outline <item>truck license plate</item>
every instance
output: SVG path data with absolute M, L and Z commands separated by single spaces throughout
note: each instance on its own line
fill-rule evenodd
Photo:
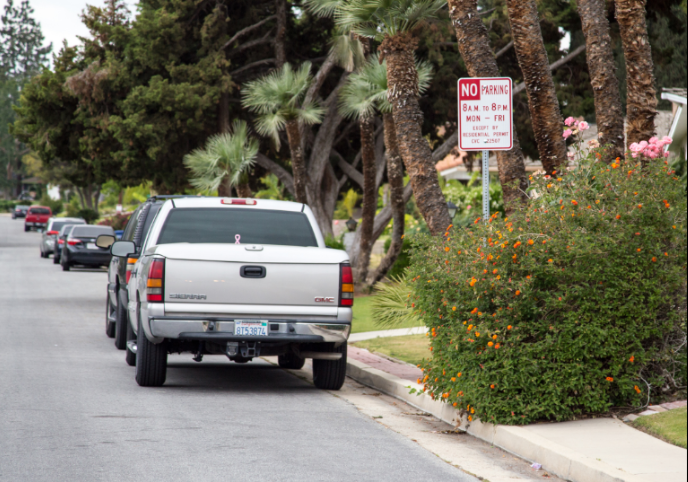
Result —
M 235 320 L 234 327 L 234 335 L 247 336 L 268 336 L 268 325 L 267 321 L 245 321 Z

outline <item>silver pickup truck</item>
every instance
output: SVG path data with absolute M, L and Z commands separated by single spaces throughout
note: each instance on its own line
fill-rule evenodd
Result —
M 206 355 L 225 355 L 234 362 L 245 363 L 258 356 L 277 356 L 281 367 L 295 369 L 303 367 L 305 358 L 313 358 L 314 384 L 319 388 L 337 390 L 343 385 L 346 369 L 347 341 L 351 326 L 353 298 L 353 280 L 347 252 L 327 248 L 311 210 L 304 204 L 280 201 L 205 197 L 172 199 L 165 202 L 154 220 L 132 272 L 128 287 L 130 324 L 136 339 L 127 342 L 127 349 L 136 356 L 136 380 L 140 386 L 159 386 L 165 383 L 168 353 L 194 353 L 194 360 L 199 361 Z M 131 241 L 116 241 L 103 235 L 96 243 L 100 246 L 109 246 L 113 256 L 136 256 L 136 248 Z

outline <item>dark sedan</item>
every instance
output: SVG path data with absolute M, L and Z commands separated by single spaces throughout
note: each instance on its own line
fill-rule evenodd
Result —
M 99 235 L 107 234 L 114 237 L 114 230 L 108 226 L 74 226 L 62 247 L 62 252 L 60 257 L 60 261 L 63 271 L 69 271 L 73 265 L 80 265 L 92 267 L 104 266 L 108 266 L 112 257 L 108 249 L 99 248 L 95 245 L 96 239 Z
M 56 241 L 53 258 L 53 264 L 60 264 L 62 249 L 71 231 L 76 225 L 74 224 L 66 224 L 62 226 L 56 238 Z
M 12 219 L 21 218 L 25 218 L 28 210 L 31 207 L 27 205 L 17 205 L 12 211 L 12 216 L 11 214 Z

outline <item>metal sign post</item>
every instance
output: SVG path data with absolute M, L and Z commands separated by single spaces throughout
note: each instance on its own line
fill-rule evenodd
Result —
M 487 221 L 490 217 L 489 172 L 489 150 L 510 150 L 513 146 L 512 91 L 512 82 L 510 78 L 464 78 L 458 80 L 458 105 L 459 149 L 465 151 L 482 151 L 483 218 Z
M 490 181 L 489 168 L 489 150 L 482 150 L 482 176 L 483 198 L 483 218 L 486 222 L 490 216 L 490 198 L 489 185 Z

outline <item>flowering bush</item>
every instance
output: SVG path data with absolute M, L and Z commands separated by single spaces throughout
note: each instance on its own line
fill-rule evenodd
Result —
M 486 422 L 521 424 L 539 420 L 571 420 L 583 414 L 605 413 L 614 407 L 642 406 L 650 401 L 686 388 L 686 199 L 682 183 L 664 161 L 650 161 L 644 166 L 633 156 L 608 165 L 598 160 L 595 149 L 577 167 L 553 177 L 541 175 L 531 177 L 531 202 L 518 207 L 508 219 L 495 214 L 487 224 L 478 219 L 469 229 L 449 228 L 443 237 L 418 236 L 407 278 L 411 280 L 410 304 L 430 329 L 432 359 L 422 364 L 424 389 L 435 399 L 441 399 Z
M 98 223 L 99 225 L 110 226 L 116 231 L 119 230 L 124 230 L 130 218 L 131 213 L 116 213 L 111 216 L 102 220 Z

